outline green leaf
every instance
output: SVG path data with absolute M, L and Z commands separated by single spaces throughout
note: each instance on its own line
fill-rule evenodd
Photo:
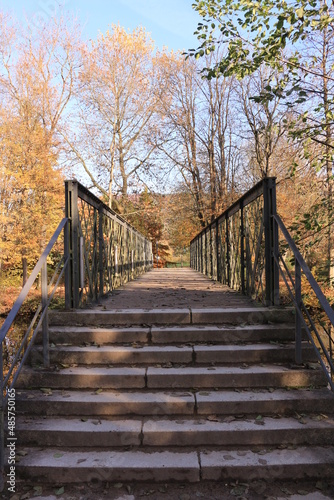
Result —
M 304 14 L 304 9 L 305 8 L 301 7 L 295 11 L 296 14 L 299 19 L 303 18 Z

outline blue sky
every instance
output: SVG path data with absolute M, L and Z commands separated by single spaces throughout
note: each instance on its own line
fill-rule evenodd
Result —
M 1 10 L 11 10 L 20 21 L 26 19 L 30 22 L 35 22 L 40 18 L 45 19 L 53 13 L 58 12 L 62 4 L 62 8 L 74 14 L 78 17 L 83 28 L 83 38 L 94 39 L 99 31 L 105 32 L 110 24 L 119 24 L 124 27 L 131 30 L 140 25 L 144 26 L 150 33 L 157 46 L 161 48 L 166 45 L 169 49 L 178 50 L 198 47 L 197 39 L 193 34 L 200 19 L 196 12 L 191 8 L 192 0 L 0 0 Z

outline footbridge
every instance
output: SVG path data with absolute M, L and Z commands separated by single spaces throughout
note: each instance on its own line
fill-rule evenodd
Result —
M 75 180 L 66 182 L 66 213 L 0 331 L 1 349 L 1 452 L 2 489 L 7 488 L 11 472 L 17 480 L 33 484 L 89 482 L 95 484 L 141 481 L 193 483 L 207 481 L 235 481 L 333 478 L 334 462 L 333 338 L 334 313 L 276 210 L 275 178 L 261 180 L 192 240 L 190 246 L 191 268 L 173 269 L 153 269 L 152 243 Z M 17 342 L 13 335 L 17 315 L 38 275 L 41 281 L 41 303 L 27 330 Z M 320 324 L 303 301 L 305 290 L 317 298 L 322 319 Z M 51 271 L 47 257 L 62 244 L 58 265 Z M 63 307 L 54 310 L 53 304 L 58 289 L 63 293 Z M 13 443 L 14 469 L 10 469 L 12 457 L 8 442 Z

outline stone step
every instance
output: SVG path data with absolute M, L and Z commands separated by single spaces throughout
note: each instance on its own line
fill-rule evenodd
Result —
M 27 366 L 24 366 L 17 380 L 16 386 L 18 389 L 23 388 L 41 388 L 84 389 L 91 389 L 95 390 L 107 388 L 112 389 L 121 389 L 144 388 L 145 384 L 146 368 L 129 368 L 125 367 L 115 368 L 77 367 L 62 369 L 58 371 L 35 370 Z
M 190 388 L 221 388 L 292 387 L 319 386 L 328 384 L 326 378 L 322 370 L 302 369 L 292 370 L 284 366 L 274 365 L 262 366 L 250 365 L 246 367 L 225 366 L 206 367 L 159 368 L 155 367 L 142 368 L 126 367 L 115 368 L 95 367 L 77 367 L 65 368 L 58 371 L 42 370 L 35 370 L 27 366 L 22 369 L 16 384 L 16 388 L 37 388 L 44 387 L 68 389 L 97 389 L 142 388 L 147 387 L 151 389 Z
M 165 326 L 141 328 L 137 327 L 102 328 L 70 326 L 54 326 L 49 328 L 49 332 L 50 342 L 55 344 L 76 345 L 82 345 L 85 343 L 94 343 L 99 345 L 108 344 L 123 344 L 136 342 L 145 344 L 151 341 L 155 344 L 204 343 L 210 342 L 214 343 L 227 344 L 245 342 L 290 342 L 294 340 L 295 330 L 293 325 L 285 324 L 280 325 L 272 324 L 271 325 L 231 326 L 232 325 L 190 326 Z M 41 334 L 39 333 L 37 337 L 36 343 L 41 343 Z
M 197 411 L 198 415 L 225 415 L 258 414 L 267 415 L 274 414 L 279 415 L 299 413 L 318 413 L 327 414 L 334 413 L 334 397 L 328 389 L 308 390 L 303 389 L 295 390 L 269 389 L 264 389 L 241 391 L 226 390 L 222 391 L 201 390 L 195 393 L 183 391 L 112 391 L 105 390 L 101 392 L 66 390 L 55 390 L 45 393 L 39 390 L 18 391 L 16 397 L 16 406 L 17 412 L 33 415 L 57 415 L 106 416 L 129 415 L 194 415 Z
M 57 448 L 42 449 L 25 448 L 26 454 L 15 467 L 20 477 L 41 483 L 65 484 L 69 483 L 90 482 L 95 485 L 107 482 L 129 482 L 133 481 L 158 482 L 176 481 L 185 483 L 203 480 L 238 480 L 244 482 L 246 478 L 272 480 L 289 480 L 313 478 L 332 478 L 334 463 L 334 447 L 309 447 L 301 446 L 291 449 L 281 449 L 254 451 L 244 449 L 232 449 L 189 451 L 171 450 L 149 451 L 115 451 L 96 449 L 89 455 L 85 449 L 77 451 Z
M 62 326 L 54 327 L 50 326 L 49 333 L 50 342 L 56 344 L 60 344 L 81 345 L 85 343 L 107 344 L 122 343 L 130 343 L 135 342 L 144 343 L 148 342 L 150 330 L 149 328 L 130 327 L 124 328 L 107 328 L 89 327 L 67 326 Z M 41 333 L 39 332 L 37 336 L 36 343 L 41 343 Z
M 219 308 L 191 309 L 191 324 L 232 324 L 239 325 L 243 323 L 250 324 L 283 323 L 293 323 L 295 319 L 293 308 L 275 307 L 256 307 L 239 307 Z
M 114 420 L 92 419 L 80 417 L 74 418 L 50 418 L 45 419 L 41 418 L 29 419 L 25 417 L 18 417 L 16 421 L 15 433 L 20 445 L 33 446 L 76 447 L 84 446 L 88 448 L 95 447 L 110 447 L 141 446 L 141 441 L 142 421 L 133 419 L 125 420 Z
M 301 413 L 311 413 L 334 414 L 334 398 L 332 393 L 327 388 L 314 390 L 302 389 L 295 390 L 277 389 L 271 388 L 268 390 L 228 391 L 199 391 L 195 393 L 196 399 L 196 406 L 198 415 L 208 415 L 215 414 L 219 415 L 258 414 L 267 415 L 274 414 L 279 415 Z
M 104 365 L 113 364 L 147 364 L 168 363 L 166 362 L 188 364 L 193 362 L 193 349 L 190 347 L 156 346 L 140 346 L 136 347 L 118 346 L 103 346 L 95 346 L 79 347 L 73 346 L 69 347 L 63 346 L 50 348 L 50 359 L 51 363 L 73 364 L 88 364 Z M 40 346 L 32 351 L 31 358 L 31 363 L 43 363 L 43 351 Z
M 215 481 L 226 480 L 233 480 L 264 479 L 267 481 L 282 480 L 290 480 L 314 478 L 332 478 L 334 467 L 334 447 L 330 446 L 326 447 L 297 447 L 293 446 L 291 450 L 287 449 L 261 450 L 261 452 L 255 452 L 247 450 L 232 450 L 208 451 L 200 453 L 201 469 L 201 476 L 202 480 L 211 480 Z
M 18 391 L 16 398 L 16 411 L 34 415 L 91 415 L 102 416 L 125 415 L 193 415 L 195 411 L 195 396 L 190 392 L 181 391 L 152 392 L 140 391 L 136 392 L 132 391 L 103 391 L 98 393 L 89 391 L 53 391 L 46 394 L 39 390 L 32 390 L 28 391 Z
M 208 364 L 212 363 L 231 364 L 246 363 L 250 364 L 255 363 L 259 363 L 294 362 L 295 358 L 295 348 L 294 344 L 253 344 L 249 345 L 234 345 L 194 346 L 195 362 L 199 364 Z M 305 343 L 303 347 L 303 361 L 311 361 L 313 362 L 317 360 L 313 347 Z
M 186 324 L 233 324 L 237 325 L 242 323 L 251 324 L 257 324 L 294 322 L 294 314 L 291 308 L 268 307 L 253 307 L 227 307 L 223 308 L 189 309 L 122 309 L 110 310 L 92 309 L 69 311 L 50 311 L 49 320 L 51 325 L 77 325 L 84 326 L 91 325 L 98 326 L 129 325 Z
M 311 370 L 305 369 L 291 370 L 286 367 L 277 365 L 269 365 L 263 366 L 252 365 L 245 367 L 226 366 L 206 367 L 163 368 L 149 367 L 147 370 L 147 388 L 238 388 L 281 387 L 327 386 L 327 380 L 324 374 L 321 370 Z
M 61 346 L 50 348 L 50 362 L 69 365 L 76 364 L 98 365 L 103 364 L 149 364 L 166 363 L 187 364 L 194 363 L 203 364 L 218 363 L 225 364 L 277 362 L 294 362 L 295 356 L 295 348 L 293 344 L 271 344 L 196 346 L 192 347 L 182 346 L 149 346 L 136 344 L 136 347 L 118 346 Z M 31 353 L 30 364 L 43 364 L 43 347 L 34 347 Z M 316 361 L 316 356 L 313 347 L 305 343 L 303 351 L 303 361 Z
M 15 433 L 20 445 L 32 446 L 81 447 L 84 443 L 86 447 L 107 447 L 111 448 L 129 446 L 164 447 L 175 446 L 271 446 L 284 444 L 303 445 L 324 445 L 334 441 L 334 420 L 330 418 L 319 420 L 306 417 L 294 418 L 272 418 L 253 415 L 253 420 L 228 417 L 214 420 L 202 419 L 161 419 L 143 420 L 133 419 L 113 420 L 82 418 L 69 418 L 27 419 L 23 417 L 17 419 Z
M 134 325 L 169 324 L 189 324 L 191 319 L 190 309 L 169 309 L 122 309 L 112 310 L 90 309 L 80 309 L 73 311 L 50 311 L 49 318 L 50 326 L 58 325 L 64 326 L 68 325 L 89 326 L 99 326 Z
M 276 341 L 280 342 L 289 341 L 293 341 L 295 336 L 295 330 L 293 325 L 284 324 L 276 325 L 255 325 L 247 326 L 245 325 L 232 327 L 228 325 L 195 326 L 171 327 L 151 327 L 151 333 L 152 343 L 157 344 L 194 343 L 206 343 L 210 342 L 214 343 L 229 344 L 241 342 L 263 342 Z
M 222 417 L 210 416 L 215 420 L 201 419 L 185 419 L 173 420 L 169 419 L 161 420 L 156 419 L 145 421 L 142 428 L 143 442 L 144 446 L 239 446 L 270 446 L 283 444 L 306 445 L 323 445 L 334 442 L 334 420 L 330 418 L 319 420 L 313 420 L 307 417 L 298 419 L 292 418 L 272 418 L 259 415 L 250 420 L 237 419 L 233 417 Z
M 120 482 L 142 481 L 165 482 L 169 481 L 188 482 L 198 482 L 200 478 L 200 470 L 198 454 L 196 451 L 156 451 L 152 452 L 134 451 L 116 451 L 95 449 L 93 453 L 87 453 L 86 449 L 79 451 L 55 448 L 43 449 L 25 448 L 27 455 L 21 458 L 16 467 L 17 473 L 22 477 L 42 483 L 51 483 L 55 484 L 89 482 L 96 486 L 106 482 Z

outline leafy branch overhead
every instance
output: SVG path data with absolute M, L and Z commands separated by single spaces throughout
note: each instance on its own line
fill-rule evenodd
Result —
M 292 139 L 308 138 L 317 143 L 326 147 L 333 148 L 328 127 L 332 126 L 334 122 L 333 105 L 334 101 L 333 48 L 333 26 L 334 14 L 332 2 L 324 0 L 316 1 L 295 0 L 287 2 L 280 0 L 262 0 L 257 2 L 245 0 L 197 0 L 192 6 L 203 18 L 204 23 L 199 23 L 196 33 L 201 45 L 196 49 L 191 49 L 187 55 L 197 58 L 215 50 L 220 46 L 224 46 L 224 56 L 215 64 L 204 69 L 204 75 L 210 79 L 220 76 L 228 77 L 234 75 L 239 79 L 243 79 L 259 70 L 263 65 L 268 66 L 275 70 L 280 76 L 273 82 L 269 80 L 259 94 L 251 97 L 257 102 L 267 102 L 278 97 L 284 99 L 284 104 L 294 113 L 288 127 Z M 309 105 L 303 109 L 297 109 L 295 105 L 302 105 L 311 100 L 311 114 Z
M 326 2 L 298 0 L 288 2 L 280 0 L 261 0 L 256 2 L 247 0 L 197 0 L 193 3 L 193 7 L 203 18 L 204 23 L 199 23 L 196 33 L 201 45 L 196 49 L 191 49 L 188 54 L 197 58 L 216 50 L 218 45 L 226 45 L 226 54 L 224 58 L 212 67 L 206 69 L 209 78 L 221 75 L 228 76 L 235 75 L 240 78 L 255 72 L 264 62 L 276 69 L 282 69 L 285 63 L 293 73 L 300 67 L 300 60 L 298 50 L 298 42 L 305 40 L 308 35 L 315 31 L 322 31 L 328 27 L 334 19 Z M 294 45 L 296 50 L 293 54 L 285 55 L 282 51 L 289 45 Z M 305 71 L 311 71 L 305 65 Z

